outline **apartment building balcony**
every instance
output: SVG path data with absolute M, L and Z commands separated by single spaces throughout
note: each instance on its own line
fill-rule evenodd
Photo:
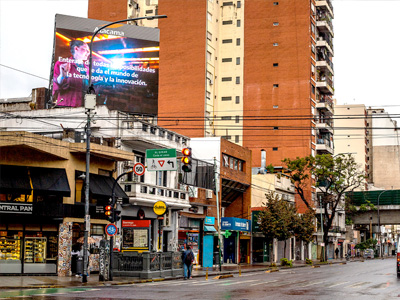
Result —
M 334 48 L 332 39 L 326 35 L 319 35 L 316 42 L 316 47 L 325 48 L 330 52 L 333 57 L 334 53 Z
M 329 12 L 329 13 L 333 19 L 334 18 L 333 7 L 331 0 L 325 0 L 321 1 L 316 1 L 316 4 L 317 10 L 323 10 L 325 12 Z
M 316 108 L 320 110 L 323 110 L 326 114 L 333 115 L 334 113 L 333 101 L 331 97 L 327 95 L 321 95 L 318 100 L 317 105 L 316 103 Z
M 317 152 L 321 152 L 324 154 L 333 154 L 333 150 L 332 143 L 330 140 L 326 139 L 317 139 L 317 141 L 316 148 Z
M 333 123 L 331 119 L 329 118 L 321 118 L 323 119 L 317 118 L 316 121 L 316 128 L 322 132 L 328 132 L 332 134 L 333 134 Z
M 318 14 L 317 16 L 317 20 L 316 25 L 319 31 L 322 32 L 329 32 L 331 35 L 332 36 L 334 35 L 333 30 L 332 18 L 327 14 Z
M 317 82 L 316 87 L 318 88 L 324 93 L 333 95 L 334 93 L 333 86 L 333 82 L 332 78 L 329 77 L 323 74 L 317 77 Z
M 323 72 L 328 72 L 332 74 L 334 74 L 333 64 L 329 59 L 325 59 L 323 58 L 317 57 L 317 60 L 316 64 L 317 70 L 321 70 Z
M 136 203 L 136 205 L 145 204 L 153 204 L 159 201 L 164 201 L 169 207 L 174 208 L 190 208 L 191 206 L 189 202 L 189 192 L 185 190 L 177 189 L 145 183 L 139 182 L 130 181 L 120 182 L 120 184 L 129 198 L 129 203 L 132 204 Z

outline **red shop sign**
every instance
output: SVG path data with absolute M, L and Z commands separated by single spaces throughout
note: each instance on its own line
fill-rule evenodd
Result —
M 150 227 L 151 221 L 152 220 L 122 220 L 122 227 Z

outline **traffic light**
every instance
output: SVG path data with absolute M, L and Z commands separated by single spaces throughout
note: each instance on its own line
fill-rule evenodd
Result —
M 106 207 L 105 205 L 105 215 L 107 216 L 107 220 L 112 223 L 114 222 L 114 216 L 113 209 L 111 205 L 107 205 Z
M 182 164 L 182 170 L 185 172 L 191 172 L 192 168 L 191 166 L 192 164 L 192 152 L 191 148 L 185 148 L 181 150 L 183 151 L 182 152 L 183 156 L 181 159 Z
M 121 218 L 120 213 L 121 215 L 121 211 L 119 210 L 114 210 L 114 222 L 116 222 L 120 220 Z

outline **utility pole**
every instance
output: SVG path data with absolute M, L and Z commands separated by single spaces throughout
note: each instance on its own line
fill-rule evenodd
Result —
M 217 214 L 218 234 L 218 261 L 220 273 L 222 271 L 221 260 L 221 245 L 220 238 L 221 234 L 220 229 L 220 217 L 219 198 L 219 188 L 218 171 L 216 159 L 214 156 L 214 174 L 215 184 L 216 198 Z

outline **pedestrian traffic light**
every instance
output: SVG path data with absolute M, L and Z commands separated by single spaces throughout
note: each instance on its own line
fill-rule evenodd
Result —
M 114 222 L 116 222 L 120 220 L 121 218 L 120 213 L 121 215 L 121 211 L 119 210 L 114 210 Z
M 105 205 L 105 215 L 107 216 L 107 220 L 112 223 L 114 222 L 114 216 L 113 209 L 111 205 L 107 205 L 106 207 Z
M 185 172 L 191 172 L 192 168 L 191 166 L 192 164 L 192 152 L 191 148 L 185 148 L 181 150 L 183 151 L 182 152 L 183 156 L 181 159 L 182 164 L 182 170 Z

